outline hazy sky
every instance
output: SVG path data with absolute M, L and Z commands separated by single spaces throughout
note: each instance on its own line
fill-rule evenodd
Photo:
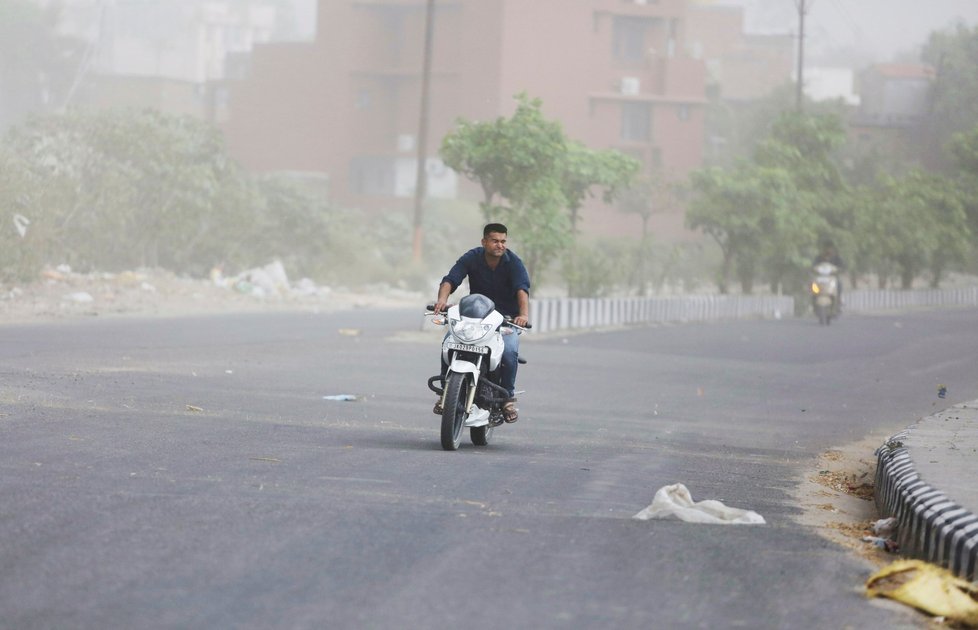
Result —
M 863 51 L 875 61 L 891 61 L 895 55 L 910 52 L 917 53 L 931 31 L 944 29 L 960 18 L 971 27 L 978 25 L 978 0 L 805 0 L 809 8 L 806 21 L 806 44 L 814 59 L 827 51 L 853 49 Z M 747 9 L 747 30 L 758 32 L 797 32 L 798 21 L 797 0 L 719 0 L 723 4 L 739 4 Z

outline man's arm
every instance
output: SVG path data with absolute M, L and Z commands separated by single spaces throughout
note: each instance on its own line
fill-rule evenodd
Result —
M 475 250 L 471 250 L 459 258 L 450 270 L 448 274 L 443 278 L 439 288 L 434 310 L 437 314 L 446 310 L 448 298 L 461 283 L 468 274 L 468 264 L 474 254 Z
M 519 315 L 513 319 L 513 323 L 519 326 L 524 327 L 528 324 L 529 304 L 528 292 L 520 288 L 516 294 L 519 311 Z
M 447 306 L 447 301 L 449 296 L 453 291 L 453 287 L 451 283 L 447 281 L 443 281 L 439 287 L 438 294 L 434 308 L 434 312 L 437 313 L 444 311 Z

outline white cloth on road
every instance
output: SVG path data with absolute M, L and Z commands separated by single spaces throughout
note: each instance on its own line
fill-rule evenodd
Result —
M 688 489 L 681 483 L 661 487 L 656 493 L 652 504 L 636 514 L 633 518 L 640 520 L 675 518 L 687 522 L 721 524 L 765 524 L 764 517 L 753 511 L 729 507 L 716 500 L 706 500 L 694 502 Z

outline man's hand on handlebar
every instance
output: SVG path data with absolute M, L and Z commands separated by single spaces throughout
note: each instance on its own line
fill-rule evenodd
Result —
M 527 327 L 529 322 L 528 317 L 520 315 L 513 318 L 512 322 L 518 326 L 525 328 Z
M 448 306 L 447 302 L 435 302 L 433 310 L 435 314 L 444 313 Z

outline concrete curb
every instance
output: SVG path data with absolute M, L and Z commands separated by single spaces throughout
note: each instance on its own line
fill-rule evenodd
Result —
M 933 488 L 920 475 L 907 446 L 914 437 L 915 424 L 888 439 L 876 452 L 877 460 L 875 503 L 883 517 L 896 517 L 898 529 L 897 541 L 902 552 L 945 567 L 957 575 L 968 580 L 975 579 L 978 556 L 978 516 L 949 498 L 940 490 Z

